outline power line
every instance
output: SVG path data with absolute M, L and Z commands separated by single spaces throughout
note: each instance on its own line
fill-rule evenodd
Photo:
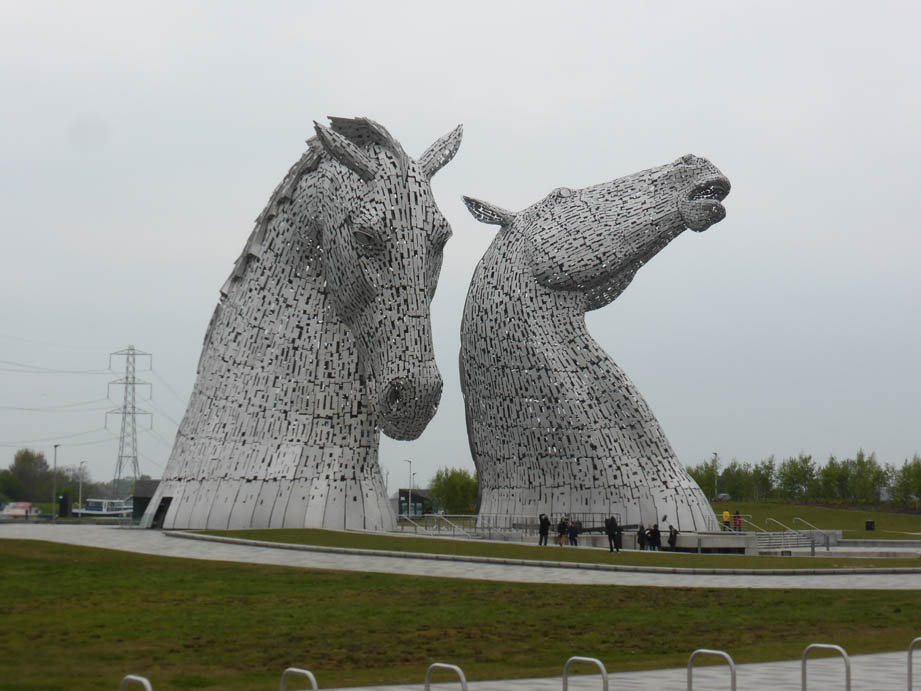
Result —
M 0 406 L 0 410 L 8 410 L 26 412 L 59 413 L 82 413 L 95 412 L 109 409 L 109 406 L 105 406 L 92 408 L 78 409 L 43 408 L 30 408 L 7 406 Z
M 107 431 L 105 427 L 69 435 L 61 435 L 49 438 L 40 439 L 24 440 L 12 442 L 0 442 L 0 446 L 7 447 L 44 442 L 54 442 L 63 439 L 69 439 L 87 435 L 102 431 Z
M 188 397 L 184 397 L 180 394 L 155 370 L 151 368 L 151 372 L 175 398 L 181 405 L 186 405 L 188 401 Z
M 108 402 L 110 399 L 93 399 L 93 400 L 78 402 L 75 403 L 36 407 L 0 406 L 0 409 L 37 411 L 51 411 L 63 409 L 75 408 L 79 406 L 96 404 L 97 403 Z
M 151 398 L 148 402 L 164 417 L 171 422 L 178 428 L 181 424 L 173 418 L 168 414 L 165 411 L 162 407 L 157 404 L 158 403 Z
M 39 374 L 111 374 L 111 369 L 82 370 L 55 368 L 33 365 L 14 361 L 0 360 L 0 364 L 9 365 L 18 369 L 8 368 L 0 368 L 0 371 L 20 373 Z

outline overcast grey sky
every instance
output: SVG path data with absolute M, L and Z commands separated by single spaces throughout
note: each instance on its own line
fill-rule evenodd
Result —
M 94 479 L 110 479 L 116 462 L 118 417 L 103 432 L 108 381 L 120 374 L 13 373 L 24 364 L 59 370 L 106 369 L 109 353 L 131 344 L 154 354 L 152 380 L 154 431 L 140 433 L 141 470 L 158 478 L 193 382 L 204 331 L 222 285 L 269 195 L 312 135 L 312 120 L 331 115 L 368 115 L 385 125 L 414 157 L 460 121 L 466 130 L 459 154 L 432 182 L 436 199 L 453 228 L 433 309 L 436 355 L 446 384 L 440 410 L 422 437 L 411 443 L 383 440 L 380 459 L 391 489 L 406 485 L 409 458 L 422 486 L 441 465 L 471 468 L 457 370 L 460 316 L 469 280 L 494 231 L 472 220 L 459 199 L 466 193 L 517 211 L 559 186 L 583 187 L 692 154 L 708 157 L 733 183 L 726 220 L 702 234 L 685 233 L 647 265 L 617 302 L 588 316 L 589 330 L 644 393 L 683 462 L 694 465 L 717 451 L 724 459 L 757 460 L 806 452 L 822 460 L 866 450 L 895 465 L 921 450 L 921 270 L 921 193 L 921 51 L 917 37 L 921 6 L 911 2 L 657 2 L 526 2 L 3 3 L 0 9 L 0 203 L 3 262 L 0 286 L 0 465 L 6 467 L 19 445 L 50 451 L 57 440 L 60 464 L 87 463 Z M 47 408 L 85 402 L 64 412 Z

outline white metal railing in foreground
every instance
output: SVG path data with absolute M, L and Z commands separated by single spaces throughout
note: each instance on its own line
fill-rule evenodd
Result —
M 152 687 L 149 681 L 144 677 L 136 675 L 132 675 L 128 674 L 123 678 L 120 684 L 119 690 L 124 691 L 130 683 L 140 684 L 146 691 L 152 691 Z
M 427 670 L 425 678 L 425 691 L 429 691 L 432 672 L 436 669 L 443 669 L 453 671 L 458 675 L 461 685 L 463 691 L 467 691 L 467 684 L 465 675 L 460 667 L 452 664 L 442 663 L 435 662 L 430 665 Z
M 818 643 L 808 645 L 803 652 L 801 660 L 801 687 L 802 691 L 807 691 L 807 658 L 810 651 L 818 649 L 832 650 L 838 652 L 843 658 L 845 662 L 845 690 L 850 691 L 851 687 L 851 670 L 849 657 L 845 650 L 840 646 L 832 644 L 823 644 Z
M 736 671 L 735 664 L 731 656 L 727 653 L 721 650 L 705 649 L 698 649 L 693 652 L 689 658 L 687 666 L 687 690 L 692 691 L 693 685 L 693 663 L 695 658 L 700 655 L 715 655 L 723 658 L 728 662 L 730 671 L 730 685 L 731 691 L 736 691 Z
M 578 662 L 588 663 L 596 665 L 599 669 L 601 673 L 603 691 L 608 691 L 609 686 L 608 675 L 606 668 L 602 662 L 596 658 L 575 656 L 568 659 L 564 666 L 562 678 L 562 691 L 568 691 L 568 679 L 569 669 L 572 664 Z
M 291 667 L 284 670 L 280 683 L 279 691 L 287 691 L 287 679 L 291 676 L 295 676 L 307 678 L 310 681 L 313 691 L 318 691 L 317 681 L 311 671 L 304 669 Z
M 908 649 L 908 660 L 907 683 L 907 691 L 913 691 L 913 673 L 912 658 L 915 647 L 921 646 L 921 636 L 912 640 Z

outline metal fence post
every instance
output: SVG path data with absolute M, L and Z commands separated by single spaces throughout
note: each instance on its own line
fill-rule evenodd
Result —
M 282 691 L 287 691 L 287 680 L 289 676 L 298 676 L 307 678 L 310 681 L 313 691 L 318 691 L 318 688 L 316 680 L 313 674 L 309 670 L 291 667 L 284 670 L 282 675 L 279 689 Z
M 914 648 L 921 645 L 921 636 L 912 640 L 908 649 L 908 660 L 907 683 L 907 691 L 913 691 L 913 676 L 912 657 Z
M 570 666 L 576 662 L 581 662 L 593 664 L 597 666 L 601 673 L 603 691 L 608 691 L 609 687 L 608 676 L 606 668 L 602 662 L 596 658 L 573 656 L 568 659 L 564 666 L 562 680 L 562 691 L 568 691 L 568 675 Z
M 850 691 L 851 687 L 851 671 L 849 658 L 845 650 L 840 646 L 832 644 L 823 644 L 817 643 L 808 645 L 803 652 L 801 660 L 801 687 L 802 691 L 807 691 L 807 657 L 810 651 L 816 649 L 821 649 L 832 650 L 840 653 L 845 662 L 845 687 L 846 691 Z
M 695 658 L 699 655 L 715 655 L 723 658 L 728 662 L 731 676 L 731 691 L 736 691 L 736 673 L 735 664 L 731 656 L 724 651 L 707 649 L 698 649 L 693 652 L 689 658 L 687 668 L 687 691 L 692 691 L 693 685 L 693 663 Z
M 436 669 L 443 669 L 453 671 L 458 675 L 461 685 L 462 691 L 467 691 L 467 683 L 464 673 L 460 667 L 456 665 L 436 662 L 430 665 L 427 670 L 425 678 L 425 691 L 429 691 L 432 672 Z
M 124 691 L 130 683 L 135 683 L 140 685 L 147 691 L 152 691 L 152 687 L 148 679 L 141 676 L 128 674 L 124 677 L 121 682 L 119 687 L 120 691 Z

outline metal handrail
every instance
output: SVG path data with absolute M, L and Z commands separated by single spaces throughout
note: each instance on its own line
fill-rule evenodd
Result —
M 139 684 L 147 691 L 152 691 L 152 687 L 149 680 L 142 676 L 129 674 L 123 678 L 120 684 L 119 691 L 124 691 L 131 682 Z
M 825 543 L 826 551 L 830 551 L 830 537 L 828 533 L 818 528 L 814 525 L 804 519 L 798 517 L 794 517 L 793 522 L 795 527 L 797 521 L 799 521 L 810 527 L 813 530 L 818 532 L 822 534 L 825 539 Z
M 742 522 L 750 525 L 760 531 L 766 533 L 770 532 L 768 531 L 749 520 L 743 517 Z
M 827 644 L 815 643 L 807 646 L 804 651 L 801 660 L 801 687 L 802 691 L 807 691 L 807 657 L 810 651 L 816 649 L 821 649 L 832 650 L 840 653 L 845 662 L 846 677 L 845 690 L 850 691 L 851 687 L 851 670 L 849 657 L 844 649 L 840 646 L 832 644 Z
M 427 670 L 425 680 L 425 691 L 429 691 L 431 675 L 434 669 L 444 669 L 456 672 L 461 682 L 462 691 L 467 691 L 467 684 L 465 675 L 461 668 L 456 665 L 436 662 L 430 665 Z
M 913 691 L 913 676 L 912 657 L 914 648 L 921 645 L 921 636 L 912 640 L 908 649 L 908 662 L 907 685 L 907 691 Z
M 736 671 L 735 664 L 731 656 L 724 651 L 708 649 L 698 649 L 693 652 L 688 660 L 687 671 L 687 691 L 692 691 L 693 685 L 693 661 L 699 655 L 714 655 L 722 657 L 728 662 L 731 676 L 731 691 L 736 691 Z
M 568 675 L 570 666 L 576 662 L 582 662 L 594 664 L 598 667 L 601 673 L 603 691 L 608 691 L 609 687 L 608 673 L 605 666 L 600 660 L 596 658 L 577 656 L 573 656 L 568 659 L 564 666 L 562 680 L 562 691 L 568 691 Z
M 407 522 L 414 526 L 416 533 L 421 527 L 424 531 L 426 529 L 422 526 L 421 526 L 414 521 L 410 518 L 409 518 L 408 514 L 402 514 L 398 516 L 398 522 L 402 520 Z
M 287 678 L 290 676 L 299 676 L 307 678 L 310 681 L 313 691 L 318 691 L 318 686 L 315 678 L 311 671 L 305 669 L 291 667 L 284 670 L 282 675 L 279 689 L 282 691 L 287 691 Z
M 464 529 L 458 525 L 449 520 L 445 515 L 441 514 L 435 514 L 439 520 L 447 524 L 464 535 L 470 537 L 476 537 Z
M 786 525 L 774 518 L 768 517 L 765 522 L 771 521 L 783 527 L 787 532 L 791 532 L 804 537 L 808 537 L 811 542 L 811 556 L 815 556 L 815 542 L 814 538 L 808 535 Z

